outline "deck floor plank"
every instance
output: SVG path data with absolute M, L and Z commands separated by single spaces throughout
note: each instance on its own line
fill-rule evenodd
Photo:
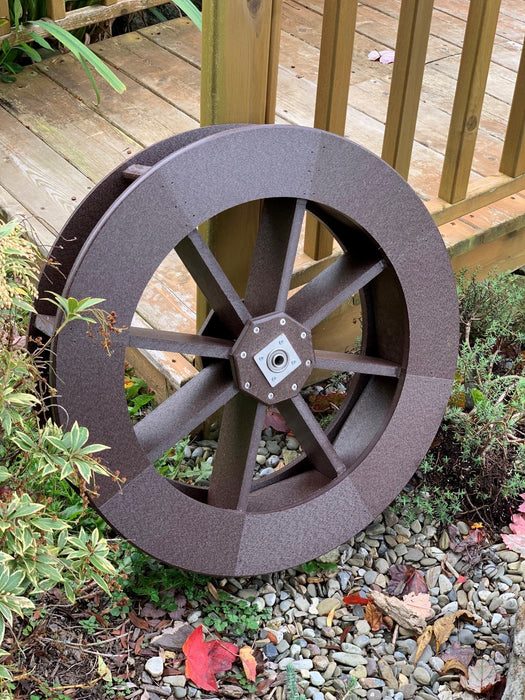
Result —
M 38 68 L 44 72 L 65 89 L 106 120 L 112 125 L 143 146 L 147 146 L 172 135 L 195 127 L 195 120 L 157 96 L 116 68 L 113 70 L 127 87 L 124 95 L 119 95 L 104 82 L 99 85 L 101 100 L 99 107 L 95 104 L 93 90 L 89 80 L 81 66 L 69 53 L 56 60 L 38 64 Z M 114 38 L 106 41 L 114 42 Z M 125 155 L 129 155 L 126 150 Z
M 18 90 L 12 90 L 8 84 L 0 83 L 0 99 L 5 110 L 18 120 L 33 133 L 44 141 L 85 175 L 94 182 L 98 182 L 119 163 L 127 158 L 129 153 L 135 153 L 142 148 L 137 142 L 131 139 L 66 91 L 44 74 L 36 70 L 26 70 Z

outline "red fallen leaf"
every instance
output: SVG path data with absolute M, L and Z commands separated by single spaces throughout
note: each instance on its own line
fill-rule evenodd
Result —
M 359 594 L 350 594 L 342 598 L 343 602 L 347 605 L 366 605 L 373 601 L 367 597 L 363 597 Z
M 492 686 L 485 696 L 485 700 L 502 700 L 503 695 L 506 687 L 506 679 L 507 678 L 503 677 Z
M 256 678 L 256 673 L 257 663 L 255 658 L 254 658 L 252 649 L 248 646 L 243 646 L 239 651 L 239 656 L 241 660 L 243 667 L 244 672 L 248 680 L 253 682 Z
M 466 577 L 460 574 L 457 579 L 456 582 L 457 585 L 461 585 L 467 581 Z
M 509 535 L 503 534 L 502 538 L 508 549 L 514 551 L 523 556 L 525 556 L 525 516 L 521 512 L 512 515 L 512 520 L 509 526 L 513 534 Z M 520 505 L 519 510 L 521 511 L 522 507 Z
M 423 576 L 421 572 L 409 565 L 399 564 L 389 567 L 389 572 L 391 579 L 387 587 L 387 593 L 396 596 L 407 595 L 410 593 L 418 594 L 423 593 L 428 593 L 428 589 Z
M 339 408 L 345 399 L 347 394 L 332 392 L 325 395 L 321 394 L 313 396 L 309 396 L 309 401 L 311 410 L 316 413 L 322 413 L 334 410 L 334 408 Z
M 186 658 L 185 676 L 203 690 L 218 691 L 215 674 L 223 671 L 230 670 L 238 654 L 239 650 L 237 646 L 231 643 L 215 640 L 208 642 L 204 641 L 202 626 L 198 626 L 189 636 L 183 646 L 182 650 Z
M 465 666 L 468 667 L 474 655 L 474 650 L 470 647 L 461 645 L 456 641 L 452 641 L 446 653 L 441 654 L 442 661 L 456 660 L 460 662 Z
M 139 617 L 132 611 L 128 612 L 128 617 L 134 626 L 146 631 L 150 629 L 149 623 L 145 620 Z
M 269 428 L 273 428 L 276 432 L 283 433 L 288 433 L 290 429 L 289 428 L 285 420 L 277 409 L 271 406 L 267 408 L 263 425 L 263 430 Z

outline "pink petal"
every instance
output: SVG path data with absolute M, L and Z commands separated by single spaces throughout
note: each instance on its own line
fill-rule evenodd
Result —
M 368 55 L 368 60 L 375 61 L 379 60 L 381 56 L 380 52 L 379 52 L 376 50 L 372 50 Z
M 516 552 L 525 558 L 525 537 L 522 535 L 507 535 L 503 534 L 502 538 L 508 549 Z
M 395 56 L 395 52 L 392 50 L 388 50 L 386 51 L 382 51 L 379 59 L 380 63 L 385 64 L 390 64 L 394 62 Z

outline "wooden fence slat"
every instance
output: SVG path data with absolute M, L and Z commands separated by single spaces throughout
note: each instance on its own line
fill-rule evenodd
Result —
M 524 41 L 512 104 L 503 149 L 500 165 L 500 171 L 510 176 L 515 177 L 521 174 L 525 173 L 525 41 Z
M 481 111 L 484 96 L 500 5 L 500 0 L 478 0 L 470 4 L 452 114 L 439 193 L 440 198 L 452 203 L 464 198 L 467 190 Z
M 55 20 L 64 19 L 66 15 L 65 6 L 65 0 L 46 0 L 46 7 L 47 15 L 50 19 Z
M 263 123 L 274 120 L 275 91 L 277 83 L 278 41 L 282 0 L 204 0 L 203 5 L 202 65 L 201 78 L 201 125 L 228 123 Z M 260 202 L 252 202 L 220 214 L 201 228 L 201 233 L 237 291 L 242 295 L 245 288 L 259 220 Z M 206 300 L 198 293 L 197 302 L 197 324 L 202 323 L 207 314 Z
M 314 123 L 315 127 L 344 136 L 347 109 L 357 9 L 357 0 L 326 0 L 324 7 Z M 311 216 L 307 216 L 304 249 L 305 253 L 315 260 L 323 258 L 331 254 L 333 245 L 333 239 L 329 232 L 324 228 Z
M 0 36 L 9 34 L 11 31 L 9 8 L 8 0 L 0 0 Z
M 382 153 L 382 158 L 407 179 L 409 170 L 418 111 L 434 0 L 403 0 L 401 6 L 389 100 Z

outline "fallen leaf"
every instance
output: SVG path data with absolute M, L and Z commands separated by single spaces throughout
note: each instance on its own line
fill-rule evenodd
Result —
M 390 64 L 394 62 L 395 58 L 395 52 L 392 50 L 388 50 L 380 52 L 381 56 L 380 54 L 379 62 L 383 64 Z
M 477 660 L 475 664 L 468 669 L 468 677 L 460 677 L 460 682 L 463 688 L 470 691 L 478 694 L 485 693 L 495 685 L 500 678 L 496 671 L 494 662 L 490 659 L 481 658 Z
M 244 672 L 248 680 L 253 682 L 256 678 L 256 673 L 257 663 L 255 658 L 254 658 L 252 649 L 248 646 L 243 646 L 239 651 L 239 656 L 241 660 L 243 667 Z
M 452 641 L 446 652 L 441 655 L 441 658 L 446 662 L 450 660 L 456 660 L 462 663 L 466 667 L 468 667 L 474 655 L 474 650 L 470 647 L 461 645 L 456 641 Z
M 350 594 L 342 598 L 343 602 L 347 605 L 367 605 L 371 600 L 370 598 L 364 597 L 360 594 Z
M 239 650 L 237 646 L 231 643 L 215 640 L 208 642 L 204 641 L 202 626 L 198 626 L 190 635 L 184 644 L 182 650 L 186 658 L 185 675 L 203 690 L 218 691 L 215 674 L 223 671 L 230 670 L 238 654 Z
M 390 617 L 402 627 L 412 630 L 419 634 L 423 632 L 426 626 L 424 619 L 402 601 L 395 597 L 385 595 L 378 591 L 371 591 L 370 595 L 377 608 Z
M 416 665 L 423 652 L 431 641 L 433 633 L 433 626 L 429 624 L 425 629 L 422 634 L 418 637 L 417 642 L 417 646 L 414 661 Z
M 340 393 L 332 392 L 326 395 L 322 394 L 309 396 L 310 409 L 315 413 L 323 413 L 334 410 L 334 408 L 338 408 L 342 404 L 346 397 L 346 394 Z
M 329 612 L 327 616 L 327 621 L 326 625 L 327 627 L 331 627 L 333 623 L 335 612 L 339 605 L 335 605 Z
M 271 406 L 266 409 L 265 419 L 264 420 L 263 429 L 271 428 L 280 433 L 289 433 L 289 428 L 285 420 L 277 409 Z
M 468 670 L 466 666 L 462 662 L 455 658 L 451 658 L 445 663 L 440 672 L 441 675 L 447 674 L 454 670 L 458 671 L 465 676 L 468 674 Z
M 428 593 L 428 588 L 422 573 L 410 565 L 397 564 L 390 567 L 388 572 L 391 578 L 386 591 L 391 595 L 407 595 L 410 593 L 418 594 L 423 593 Z
M 435 620 L 434 625 L 434 634 L 436 641 L 436 654 L 439 650 L 439 647 L 447 641 L 452 633 L 458 619 L 465 617 L 471 622 L 477 626 L 482 624 L 481 620 L 467 610 L 459 610 L 453 613 L 448 614 Z
M 466 577 L 460 574 L 457 579 L 455 585 L 461 585 L 467 581 Z
M 513 534 L 509 535 L 503 534 L 502 538 L 508 549 L 509 549 L 519 554 L 523 557 L 525 557 L 525 516 L 521 513 L 513 514 L 509 526 Z M 520 506 L 521 511 L 522 506 Z
M 103 680 L 108 683 L 112 683 L 112 675 L 110 670 L 106 664 L 101 656 L 98 656 L 97 666 L 97 670 L 99 677 Z
M 433 616 L 433 612 L 429 594 L 427 593 L 413 594 L 415 593 L 410 593 L 407 595 L 403 596 L 403 602 L 424 619 L 427 619 Z
M 365 608 L 364 618 L 369 624 L 372 631 L 378 631 L 381 627 L 383 621 L 383 617 L 382 613 L 376 606 L 373 602 L 369 602 Z
M 259 697 L 260 696 L 267 692 L 270 687 L 271 686 L 274 679 L 274 676 L 268 676 L 270 677 L 264 679 L 257 684 L 256 689 L 256 693 Z
M 141 611 L 142 617 L 147 618 L 158 619 L 163 617 L 166 615 L 166 611 L 161 608 L 157 607 L 152 603 L 148 601 L 143 607 Z
M 215 586 L 209 581 L 207 583 L 207 587 L 209 591 L 213 598 L 217 601 L 219 601 L 219 595 L 217 590 Z
M 142 648 L 142 643 L 144 639 L 144 635 L 140 635 L 137 639 L 135 643 L 134 652 L 135 655 L 139 655 L 140 652 Z
M 139 628 L 146 631 L 149 631 L 150 627 L 147 621 L 139 617 L 131 610 L 128 614 L 129 619 L 135 627 Z

